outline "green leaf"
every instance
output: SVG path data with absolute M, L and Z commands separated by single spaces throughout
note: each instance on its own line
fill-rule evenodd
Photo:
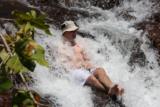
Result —
M 30 58 L 31 55 L 29 54 L 32 54 L 32 47 L 30 50 L 29 42 L 34 40 L 31 39 L 29 38 L 24 38 L 16 42 L 15 46 L 15 50 L 20 59 L 21 63 L 27 68 L 31 71 L 34 71 L 34 69 L 36 65 L 34 61 Z
M 2 51 L 0 53 L 0 57 L 4 63 L 6 62 L 10 55 L 4 50 L 6 49 L 2 49 Z
M 18 55 L 18 56 L 23 57 L 24 55 L 24 51 L 26 47 L 26 46 L 31 39 L 29 38 L 25 38 L 18 40 L 15 44 L 15 50 Z
M 45 32 L 46 34 L 51 35 L 52 35 L 50 31 L 51 30 L 46 29 Z
M 13 107 L 18 107 L 18 105 L 14 104 Z
M 5 76 L 7 75 L 2 75 L 1 73 L 0 78 L 0 92 L 3 92 L 9 90 L 12 86 L 13 88 L 13 85 L 11 81 Z
M 48 67 L 48 64 L 46 60 L 45 59 L 45 54 L 44 56 L 45 52 L 44 49 L 34 41 L 31 39 L 30 39 L 26 38 L 28 39 L 23 39 L 18 41 L 15 46 L 15 50 L 16 52 L 20 58 L 21 63 L 31 71 L 34 71 L 34 69 L 36 65 L 35 66 L 35 61 L 40 64 Z
M 36 66 L 35 62 L 33 60 L 24 58 L 21 58 L 20 60 L 23 65 L 28 69 L 33 72 Z
M 16 20 L 16 23 L 20 25 L 26 24 L 27 22 L 33 19 L 33 18 L 30 14 L 29 12 L 24 13 L 24 12 L 13 11 L 12 13 Z
M 34 103 L 32 99 L 27 98 L 27 100 L 26 98 L 23 102 L 23 106 L 24 105 L 28 107 L 34 107 Z
M 33 18 L 36 18 L 37 14 L 36 16 L 36 11 L 32 10 L 31 11 L 31 16 L 32 14 Z
M 15 71 L 15 73 L 21 72 L 25 72 L 30 71 L 25 67 L 23 66 L 19 59 L 17 55 L 12 56 L 9 60 L 8 60 L 6 64 L 8 68 L 9 68 L 14 71 Z
M 9 44 L 14 42 L 15 41 L 15 37 L 12 35 L 6 35 L 8 34 L 4 35 L 4 37 L 7 43 Z
M 48 63 L 45 59 L 45 52 L 43 48 L 44 47 L 42 47 L 39 45 L 38 45 L 35 50 L 35 52 L 31 57 L 31 58 L 40 64 L 44 66 L 48 67 Z
M 31 97 L 30 96 L 28 91 L 22 90 L 21 92 L 21 90 L 17 92 L 16 93 L 13 97 L 13 105 L 15 105 L 19 107 L 34 107 L 34 103 Z
M 33 28 L 31 29 L 34 29 L 34 27 L 42 30 L 46 33 L 50 35 L 51 35 L 50 30 L 49 32 L 49 27 L 45 22 L 45 16 L 43 15 L 38 15 L 37 16 L 36 11 L 32 10 L 29 12 L 24 13 L 20 12 L 15 12 L 17 11 L 13 12 L 13 16 L 14 16 L 16 20 L 16 24 L 19 26 L 25 25 L 29 23 L 30 23 L 30 24 Z M 27 27 L 26 29 L 29 29 L 28 28 L 28 24 Z M 26 31 L 28 30 L 26 30 L 24 30 Z
M 31 13 L 30 12 L 26 12 L 26 15 L 31 16 Z
M 31 26 L 30 22 L 26 22 L 28 23 L 25 25 L 24 31 L 25 33 L 29 31 L 32 31 L 33 29 L 32 24 Z

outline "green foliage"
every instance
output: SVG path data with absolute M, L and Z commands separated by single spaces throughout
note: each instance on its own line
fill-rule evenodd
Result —
M 34 36 L 35 28 L 38 28 L 45 31 L 46 33 L 50 34 L 49 27 L 44 21 L 45 17 L 41 15 L 37 15 L 37 14 L 34 10 L 30 10 L 32 11 L 24 13 L 20 12 L 13 12 L 14 18 L 15 16 L 15 21 L 18 27 L 19 27 L 19 31 L 16 34 L 16 36 L 8 35 L 6 35 L 4 36 L 6 41 L 10 47 L 10 48 L 13 53 L 11 53 L 15 56 L 9 57 L 10 56 L 3 48 L 0 53 L 0 57 L 4 64 L 5 62 L 7 67 L 8 68 L 16 73 L 30 71 L 34 71 L 35 66 L 36 66 L 35 62 L 48 67 L 48 64 L 44 57 L 45 52 L 44 49 L 33 40 Z M 6 62 L 7 60 L 7 64 Z M 15 52 L 17 53 L 14 53 Z
M 7 78 L 3 77 L 0 77 L 0 80 L 4 82 L 0 82 L 0 92 L 3 92 L 9 90 L 13 85 L 11 81 Z
M 44 55 L 45 51 L 44 52 L 43 46 L 42 48 L 39 44 L 36 48 L 34 53 L 31 57 L 32 60 L 34 60 L 40 64 L 44 66 L 48 67 L 48 63 L 45 59 Z
M 16 53 L 14 56 L 13 56 L 7 61 L 6 66 L 7 67 L 13 71 L 15 72 L 13 73 L 25 72 L 30 71 L 24 66 L 23 66 L 18 56 L 17 55 Z
M 20 60 L 23 65 L 24 66 L 28 69 L 33 72 L 36 66 L 35 62 L 31 60 L 27 59 L 24 59 L 20 57 Z
M 45 52 L 42 46 L 41 46 L 34 41 L 34 38 L 35 28 L 41 29 L 42 30 L 46 32 L 44 33 L 51 34 L 49 30 L 49 26 L 45 23 L 44 18 L 45 20 L 45 16 L 39 15 L 33 10 L 32 10 L 29 12 L 24 13 L 18 12 L 13 12 L 14 18 L 15 16 L 15 21 L 18 27 L 19 31 L 17 32 L 16 32 L 15 36 L 9 35 L 5 35 L 1 38 L 5 39 L 1 45 L 0 48 L 0 59 L 1 63 L 0 68 L 0 93 L 9 90 L 10 88 L 14 88 L 12 81 L 10 80 L 12 76 L 11 74 L 13 73 L 17 73 L 17 74 L 26 72 L 30 71 L 34 71 L 36 64 L 36 62 L 44 66 L 47 66 L 48 68 L 48 64 L 44 56 L 45 56 Z M 14 94 L 13 99 L 13 107 L 34 107 L 34 103 L 32 98 L 30 96 L 28 91 L 22 90 L 24 91 L 19 91 Z M 25 78 L 20 75 L 24 83 L 25 82 L 26 82 Z M 8 51 L 7 53 L 6 47 L 10 49 L 9 53 Z M 7 47 L 6 45 L 7 43 Z
M 24 13 L 18 12 L 13 12 L 13 14 L 16 20 L 16 24 L 20 27 L 20 29 L 17 33 L 17 37 L 18 37 L 17 41 L 15 43 L 15 51 L 19 57 L 20 60 L 23 65 L 31 71 L 34 71 L 35 65 L 35 61 L 40 64 L 46 66 L 48 66 L 48 64 L 44 57 L 45 52 L 44 49 L 33 40 L 34 36 L 35 28 L 38 28 L 44 31 L 48 34 L 51 34 L 49 30 L 49 26 L 44 22 L 45 16 L 41 15 L 37 15 L 36 11 L 32 10 L 29 12 Z
M 30 96 L 28 91 L 24 90 L 20 90 L 16 93 L 15 94 L 13 98 L 13 107 L 35 107 L 34 104 L 34 103 L 31 97 Z
M 16 52 L 22 60 L 20 61 L 25 65 L 26 63 L 26 67 L 30 70 L 33 71 L 35 67 L 35 61 L 40 64 L 48 67 L 48 64 L 44 57 L 45 55 L 44 56 L 45 52 L 44 49 L 33 40 L 30 38 L 24 38 L 26 39 L 22 39 L 17 42 L 16 42 L 15 46 L 15 50 Z M 28 66 L 29 65 L 31 66 Z
M 4 64 L 6 61 L 7 61 L 10 55 L 4 50 L 6 49 L 2 49 L 0 53 L 0 57 Z
M 15 11 L 12 13 L 14 16 L 16 20 L 16 24 L 21 28 L 23 29 L 23 33 L 24 31 L 25 33 L 29 31 L 34 31 L 35 28 L 41 29 L 42 30 L 46 33 L 50 35 L 51 35 L 50 31 L 49 30 L 49 26 L 45 23 L 44 19 L 45 21 L 45 16 L 43 15 L 37 15 L 36 11 L 32 10 L 29 12 L 24 13 Z
M 16 39 L 14 36 L 10 35 L 4 35 L 6 41 L 9 45 L 14 44 L 12 43 L 17 40 Z
M 13 87 L 13 86 L 12 82 L 8 79 L 6 73 L 5 75 L 4 71 L 1 71 L 0 74 L 0 93 L 8 90 L 12 87 Z

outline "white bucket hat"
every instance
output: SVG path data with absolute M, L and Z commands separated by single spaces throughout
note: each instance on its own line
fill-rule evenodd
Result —
M 62 27 L 62 31 L 63 33 L 67 31 L 74 31 L 78 29 L 78 25 L 77 27 L 73 21 L 66 21 L 60 26 Z

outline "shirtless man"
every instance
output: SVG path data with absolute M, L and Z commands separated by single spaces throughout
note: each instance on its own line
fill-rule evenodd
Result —
M 68 42 L 73 49 L 74 53 L 70 61 L 72 64 L 74 69 L 75 70 L 71 71 L 71 75 L 74 77 L 77 82 L 78 83 L 84 85 L 89 85 L 96 88 L 106 92 L 107 94 L 112 96 L 113 95 L 120 96 L 124 93 L 124 89 L 117 84 L 115 84 L 111 81 L 106 72 L 103 68 L 99 67 L 98 68 L 91 64 L 89 59 L 82 48 L 81 49 L 80 45 L 75 42 L 76 37 L 76 33 L 78 29 L 78 28 L 73 21 L 66 21 L 62 24 L 61 29 L 62 27 L 62 34 L 64 42 Z

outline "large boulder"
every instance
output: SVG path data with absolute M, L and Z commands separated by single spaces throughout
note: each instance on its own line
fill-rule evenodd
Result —
M 158 60 L 160 66 L 160 12 L 157 13 L 153 14 L 151 18 L 149 20 L 141 22 L 136 25 L 136 28 L 140 30 L 141 29 L 145 31 L 143 32 L 148 32 L 148 35 L 147 35 L 149 39 L 150 39 L 152 44 L 158 52 L 159 53 Z
M 0 18 L 12 18 L 12 15 L 11 14 L 13 10 L 24 11 L 28 11 L 32 8 L 26 7 L 28 6 L 24 4 L 15 0 L 0 0 Z

